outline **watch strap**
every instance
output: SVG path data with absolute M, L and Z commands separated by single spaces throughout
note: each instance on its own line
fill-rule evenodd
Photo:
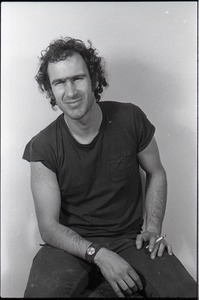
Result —
M 85 259 L 90 263 L 95 263 L 94 261 L 94 257 L 95 257 L 97 253 L 102 247 L 101 245 L 94 243 L 92 243 L 87 249 L 85 256 Z M 88 253 L 90 252 L 91 254 Z

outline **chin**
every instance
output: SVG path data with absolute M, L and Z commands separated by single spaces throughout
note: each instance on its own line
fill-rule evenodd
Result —
M 72 112 L 72 113 L 67 111 L 67 112 L 64 113 L 71 119 L 76 120 L 80 120 L 84 118 L 86 116 L 87 112 Z

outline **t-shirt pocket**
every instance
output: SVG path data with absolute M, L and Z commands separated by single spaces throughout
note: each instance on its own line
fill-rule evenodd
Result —
M 132 153 L 124 151 L 118 154 L 111 155 L 110 158 L 111 177 L 113 182 L 120 181 L 125 179 L 132 175 L 134 166 L 134 161 Z

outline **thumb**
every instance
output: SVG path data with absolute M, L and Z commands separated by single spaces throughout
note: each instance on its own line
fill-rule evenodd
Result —
M 138 236 L 137 234 L 136 241 L 136 247 L 137 249 L 141 249 L 142 247 L 143 241 L 144 239 L 142 235 L 140 233 Z

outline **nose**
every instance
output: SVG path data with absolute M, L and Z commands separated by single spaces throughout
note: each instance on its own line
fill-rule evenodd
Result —
M 72 98 L 76 93 L 76 88 L 74 83 L 70 81 L 67 81 L 66 84 L 66 93 L 67 97 Z

